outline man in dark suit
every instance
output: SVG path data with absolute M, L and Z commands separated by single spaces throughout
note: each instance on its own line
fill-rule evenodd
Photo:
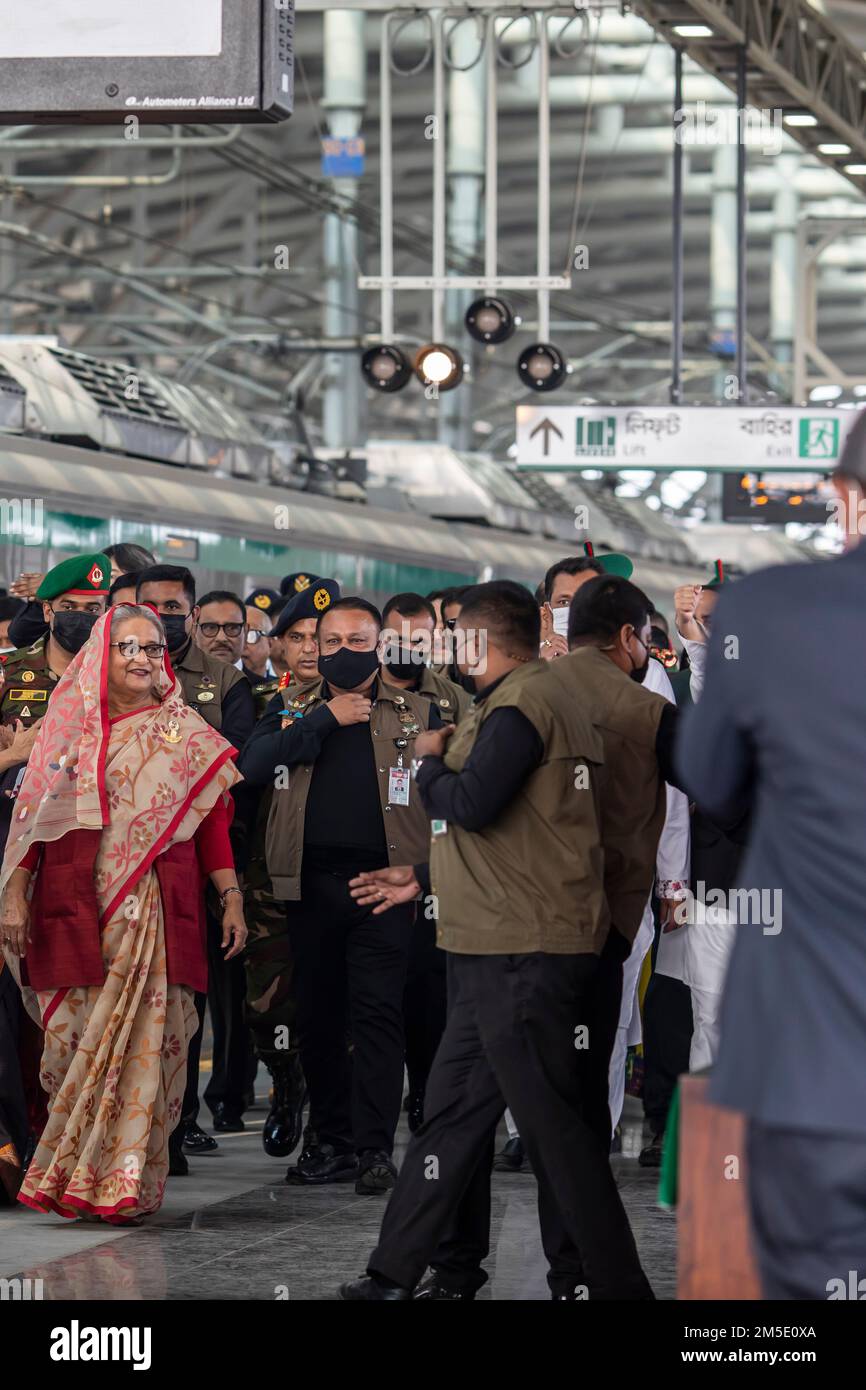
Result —
M 866 1243 L 866 852 L 866 718 L 866 643 L 862 641 L 866 567 L 866 545 L 857 544 L 866 503 L 866 415 L 861 415 L 846 444 L 836 475 L 840 517 L 847 533 L 848 552 L 832 562 L 767 569 L 724 589 L 715 612 L 702 700 L 684 716 L 677 759 L 684 785 L 710 816 L 721 819 L 737 815 L 744 797 L 754 801 L 749 843 L 739 876 L 740 889 L 761 890 L 761 910 L 740 911 L 722 1006 L 720 1050 L 711 1081 L 710 1100 L 744 1111 L 748 1121 L 748 1159 L 753 1235 L 766 1298 L 827 1299 L 848 1283 L 849 1270 L 862 1272 Z M 820 630 L 821 644 L 807 640 Z

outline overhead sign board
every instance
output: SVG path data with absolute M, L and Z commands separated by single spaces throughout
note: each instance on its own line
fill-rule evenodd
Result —
M 834 467 L 846 435 L 859 412 L 795 407 L 653 407 L 551 406 L 542 404 L 517 406 L 517 462 L 519 467 L 551 470 L 593 468 L 615 471 L 630 469 L 695 469 L 711 471 L 829 471 Z
M 0 0 L 0 123 L 110 123 L 135 115 L 140 122 L 279 121 L 292 114 L 294 0 L 40 0 L 29 4 L 19 0 Z

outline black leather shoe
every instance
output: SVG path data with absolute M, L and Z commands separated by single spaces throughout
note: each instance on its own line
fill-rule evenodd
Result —
M 495 1157 L 493 1163 L 493 1171 L 519 1171 L 523 1166 L 525 1155 L 521 1139 L 517 1136 L 508 1140 L 502 1150 Z
M 183 1133 L 182 1147 L 184 1152 L 193 1156 L 199 1156 L 217 1151 L 219 1146 L 216 1140 L 202 1130 L 196 1122 L 192 1122 L 184 1128 Z
M 339 1151 L 331 1144 L 318 1145 L 304 1150 L 297 1164 L 288 1168 L 285 1181 L 291 1185 L 320 1185 L 350 1181 L 357 1177 L 358 1167 L 357 1157 L 353 1151 Z
M 303 1118 L 303 1109 L 306 1099 L 306 1085 L 297 1054 L 270 1066 L 273 1083 L 270 1110 L 265 1122 L 262 1134 L 263 1146 L 268 1155 L 278 1157 L 287 1157 L 294 1151 L 300 1141 Z
M 649 1145 L 641 1150 L 638 1161 L 640 1166 L 652 1168 L 659 1168 L 662 1162 L 664 1134 L 654 1135 Z
M 410 1292 L 404 1288 L 384 1286 L 368 1276 L 354 1281 L 342 1284 L 339 1289 L 339 1299 L 349 1301 L 408 1301 L 412 1298 Z
M 217 1102 L 213 1110 L 213 1126 L 216 1131 L 227 1133 L 244 1132 L 245 1124 L 240 1114 L 226 1109 L 224 1102 Z
M 169 1164 L 168 1175 L 172 1177 L 189 1175 L 189 1166 L 186 1158 L 181 1151 L 174 1151 L 169 1149 Z
M 415 1133 L 420 1128 L 424 1121 L 424 1099 L 423 1094 L 413 1093 L 409 1099 L 409 1104 L 407 1108 L 407 1117 L 408 1127 L 411 1133 Z
M 359 1160 L 359 1169 L 355 1189 L 357 1195 L 378 1195 L 392 1190 L 396 1184 L 397 1170 L 389 1155 L 382 1151 L 367 1150 L 361 1154 Z
M 471 1301 L 475 1299 L 476 1291 L 467 1289 L 462 1290 L 448 1289 L 439 1281 L 438 1276 L 434 1273 L 425 1278 L 416 1288 L 412 1296 L 413 1300 L 462 1301 Z

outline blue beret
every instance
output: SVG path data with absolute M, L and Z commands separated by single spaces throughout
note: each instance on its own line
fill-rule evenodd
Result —
M 277 637 L 286 632 L 294 623 L 303 619 L 320 617 L 341 595 L 340 587 L 336 580 L 312 576 L 308 586 L 289 600 L 282 609 L 280 613 L 271 635 Z

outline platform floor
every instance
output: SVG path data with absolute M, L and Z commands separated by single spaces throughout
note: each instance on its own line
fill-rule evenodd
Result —
M 190 1161 L 190 1176 L 169 1180 L 164 1208 L 141 1227 L 126 1231 L 38 1214 L 22 1207 L 0 1210 L 0 1278 L 17 1276 L 42 1279 L 45 1300 L 174 1300 L 325 1300 L 334 1298 L 338 1283 L 362 1273 L 377 1237 L 384 1199 L 356 1196 L 352 1184 L 320 1189 L 299 1189 L 283 1183 L 286 1161 L 268 1158 L 259 1138 L 267 1106 L 260 1080 L 256 1109 L 246 1113 L 246 1133 L 219 1137 L 219 1153 Z M 526 1169 L 518 1174 L 494 1174 L 492 1245 L 487 1267 L 490 1278 L 478 1298 L 500 1300 L 547 1299 L 546 1266 L 538 1235 L 535 1180 Z M 612 1160 L 645 1269 L 658 1299 L 675 1297 L 676 1217 L 656 1207 L 657 1172 L 639 1168 L 640 1116 L 632 1101 L 624 1126 L 624 1154 Z M 398 1141 L 398 1164 L 408 1136 L 403 1120 Z M 209 1115 L 203 1106 L 202 1123 L 208 1129 Z

